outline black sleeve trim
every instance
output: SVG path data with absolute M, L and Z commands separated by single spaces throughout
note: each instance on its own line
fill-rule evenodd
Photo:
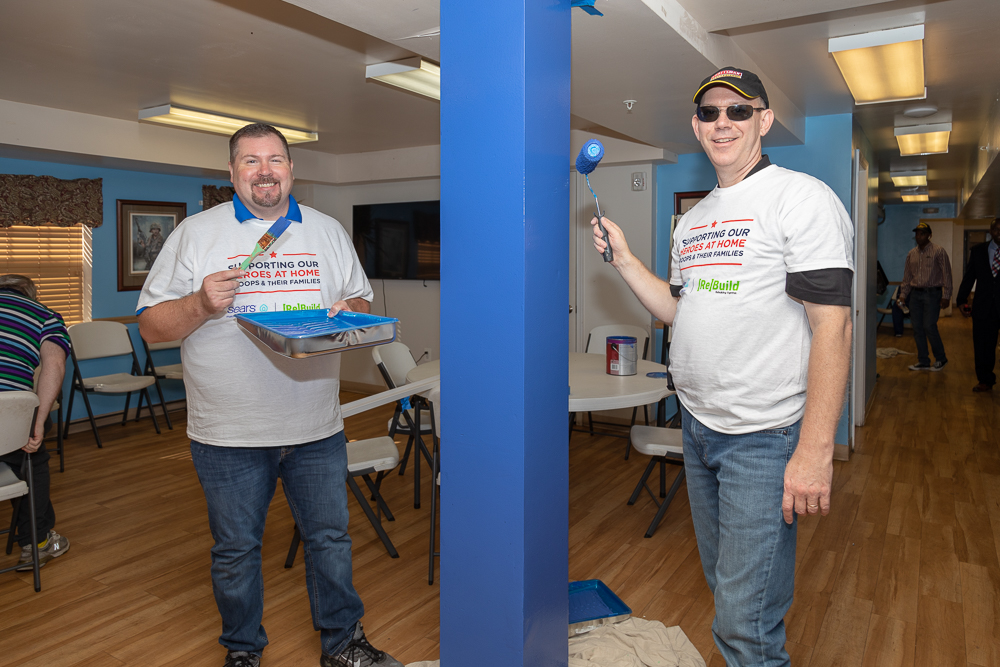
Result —
M 675 298 L 679 298 L 680 296 L 681 290 L 683 286 L 670 284 L 670 291 L 671 295 Z
M 788 295 L 806 302 L 824 305 L 852 306 L 852 293 L 853 271 L 845 268 L 830 268 L 786 274 L 786 285 L 785 290 Z

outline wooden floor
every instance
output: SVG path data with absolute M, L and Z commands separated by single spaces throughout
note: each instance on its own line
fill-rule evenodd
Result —
M 787 618 L 788 648 L 796 667 L 903 665 L 1000 665 L 1000 394 L 973 394 L 971 327 L 968 320 L 953 318 L 941 321 L 950 363 L 942 373 L 908 372 L 913 355 L 878 361 L 879 379 L 874 406 L 850 462 L 835 464 L 833 508 L 828 518 L 807 518 L 800 524 L 795 602 Z M 43 592 L 33 593 L 30 574 L 0 574 L 0 665 L 59 666 L 173 665 L 219 667 L 225 651 L 216 643 L 221 624 L 213 601 L 209 571 L 210 538 L 202 495 L 192 467 L 182 424 L 158 437 L 148 422 L 103 428 L 104 450 L 98 450 L 88 432 L 75 435 L 68 441 L 66 473 L 52 473 L 57 529 L 72 540 L 71 552 L 42 569 Z M 603 578 L 640 616 L 680 625 L 713 667 L 724 665 L 710 638 L 713 602 L 702 575 L 685 492 L 679 494 L 654 538 L 641 537 L 655 510 L 647 496 L 630 508 L 625 503 L 647 460 L 640 455 L 622 461 L 623 440 L 573 434 L 570 461 L 570 576 L 574 579 Z M 406 663 L 438 657 L 438 587 L 426 584 L 429 507 L 412 508 L 412 477 L 390 476 L 383 487 L 398 520 L 386 526 L 402 557 L 390 559 L 352 498 L 355 584 L 367 606 L 365 624 L 371 640 Z M 263 660 L 266 667 L 317 664 L 318 636 L 311 627 L 301 554 L 292 570 L 282 568 L 293 525 L 282 494 L 276 494 L 264 540 L 265 623 L 271 642 Z M 375 411 L 347 420 L 349 438 L 383 434 L 388 412 Z M 878 345 L 914 351 L 913 339 L 882 334 Z M 424 467 L 424 490 L 431 481 Z

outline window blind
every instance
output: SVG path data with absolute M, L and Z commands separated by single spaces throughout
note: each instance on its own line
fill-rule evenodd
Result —
M 31 278 L 37 286 L 39 301 L 47 307 L 61 314 L 68 326 L 91 319 L 92 230 L 84 225 L 75 225 L 68 227 L 49 225 L 27 226 L 14 225 L 0 230 L 0 274 L 19 274 Z

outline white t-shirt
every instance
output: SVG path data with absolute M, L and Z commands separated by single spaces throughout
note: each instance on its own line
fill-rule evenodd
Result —
M 682 286 L 673 327 L 669 366 L 682 404 L 701 422 L 718 433 L 740 434 L 791 425 L 804 414 L 811 332 L 804 306 L 785 294 L 786 273 L 838 268 L 853 269 L 853 224 L 839 199 L 829 187 L 814 177 L 771 165 L 729 188 L 717 188 L 680 219 L 674 235 L 671 256 L 670 284 Z
M 275 353 L 237 326 L 234 314 L 284 310 L 328 308 L 338 300 L 354 298 L 372 299 L 373 293 L 346 230 L 333 218 L 301 205 L 302 223 L 292 222 L 270 249 L 251 264 L 232 305 L 225 312 L 212 317 L 185 339 L 181 347 L 187 397 L 187 431 L 189 438 L 208 445 L 257 447 L 297 445 L 328 437 L 343 429 L 339 400 L 340 354 L 329 354 L 306 359 L 291 359 Z M 231 201 L 187 218 L 170 234 L 147 278 L 138 303 L 138 310 L 189 295 L 201 288 L 205 276 L 238 266 L 272 223 L 254 219 L 238 222 Z

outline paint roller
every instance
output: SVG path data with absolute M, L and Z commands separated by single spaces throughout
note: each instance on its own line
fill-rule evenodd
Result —
M 589 175 L 597 166 L 604 155 L 604 148 L 600 141 L 591 138 L 583 146 L 576 160 L 576 168 L 579 173 L 585 175 L 588 187 L 594 197 L 597 208 L 598 227 L 603 235 L 603 240 L 607 244 L 603 254 L 604 261 L 610 263 L 613 259 L 613 252 L 610 244 L 608 232 L 601 223 L 603 216 L 600 208 L 599 201 L 589 181 Z

